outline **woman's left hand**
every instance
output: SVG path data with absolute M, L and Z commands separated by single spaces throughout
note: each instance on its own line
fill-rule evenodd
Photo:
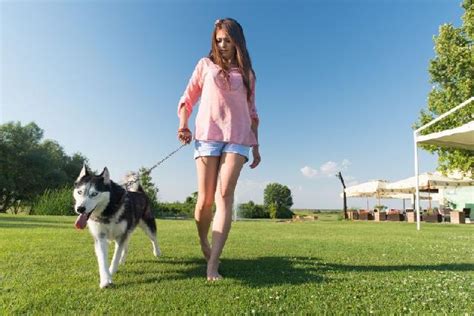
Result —
M 250 168 L 252 168 L 252 169 L 256 167 L 260 164 L 261 160 L 261 156 L 259 152 L 259 146 L 257 145 L 252 147 L 253 162 L 251 163 Z

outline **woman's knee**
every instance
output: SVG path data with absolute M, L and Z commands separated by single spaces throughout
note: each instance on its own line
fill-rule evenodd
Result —
M 198 197 L 196 205 L 196 210 L 208 210 L 212 209 L 214 202 L 214 196 L 208 196 L 198 195 Z
M 232 203 L 234 198 L 234 195 L 235 187 L 224 187 L 218 190 L 218 194 L 215 196 L 219 199 L 224 202 L 227 202 Z
M 212 207 L 203 207 L 197 204 L 194 212 L 194 219 L 198 222 L 204 221 L 206 222 L 211 220 L 213 215 L 212 212 Z

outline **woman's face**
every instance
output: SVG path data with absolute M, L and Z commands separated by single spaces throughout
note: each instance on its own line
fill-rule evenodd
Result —
M 235 46 L 228 35 L 225 31 L 221 29 L 216 32 L 216 40 L 217 46 L 222 57 L 227 60 L 231 61 L 234 58 L 235 54 Z

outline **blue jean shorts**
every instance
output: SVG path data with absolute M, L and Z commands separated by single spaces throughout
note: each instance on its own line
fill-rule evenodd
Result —
M 245 157 L 247 163 L 249 159 L 249 155 L 250 147 L 243 145 L 217 141 L 205 141 L 195 140 L 194 160 L 200 157 L 209 156 L 221 156 L 223 152 L 230 153 L 235 153 Z

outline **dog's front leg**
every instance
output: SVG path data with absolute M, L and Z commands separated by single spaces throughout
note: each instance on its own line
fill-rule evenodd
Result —
M 124 240 L 123 245 L 123 249 L 120 257 L 119 264 L 124 264 L 127 255 L 129 242 L 130 240 L 130 235 Z
M 109 270 L 111 276 L 117 271 L 119 263 L 120 258 L 121 260 L 123 250 L 124 248 L 124 242 L 122 241 L 117 241 L 119 240 L 115 241 L 115 250 L 111 264 Z
M 107 266 L 108 252 L 108 241 L 104 238 L 96 238 L 95 241 L 95 250 L 98 262 L 100 278 L 100 288 L 104 288 L 112 284 L 112 279 Z

